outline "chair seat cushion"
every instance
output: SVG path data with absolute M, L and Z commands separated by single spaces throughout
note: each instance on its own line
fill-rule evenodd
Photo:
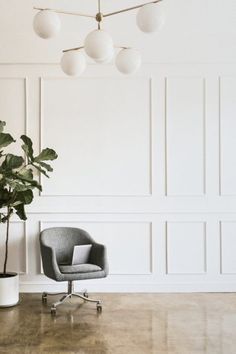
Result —
M 98 266 L 97 265 L 91 264 L 85 263 L 87 264 L 69 265 L 59 265 L 59 270 L 60 268 L 61 273 L 67 274 L 78 273 L 87 273 L 99 271 L 103 270 Z

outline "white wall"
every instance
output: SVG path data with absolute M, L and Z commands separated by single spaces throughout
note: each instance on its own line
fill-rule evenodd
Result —
M 44 191 L 28 209 L 28 219 L 25 224 L 15 219 L 12 226 L 9 269 L 21 272 L 21 290 L 26 291 L 39 291 L 63 287 L 63 284 L 53 284 L 42 275 L 38 245 L 38 232 L 44 228 L 56 225 L 78 226 L 86 229 L 99 241 L 106 243 L 108 248 L 111 274 L 108 279 L 86 282 L 89 290 L 106 291 L 236 291 L 236 160 L 235 156 L 236 102 L 236 30 L 234 26 L 236 15 L 235 1 L 183 0 L 165 2 L 167 21 L 162 33 L 148 37 L 137 30 L 134 16 L 123 16 L 121 28 L 118 19 L 107 21 L 107 27 L 117 42 L 134 45 L 143 52 L 144 63 L 140 72 L 132 77 L 122 77 L 112 65 L 90 65 L 82 78 L 70 79 L 63 75 L 58 65 L 61 49 L 76 45 L 94 25 L 87 21 L 63 17 L 63 31 L 57 39 L 47 42 L 38 39 L 32 31 L 32 5 L 56 6 L 53 1 L 7 1 L 0 0 L 0 117 L 7 121 L 10 131 L 17 136 L 25 132 L 32 137 L 36 151 L 45 146 L 54 147 L 60 156 L 54 165 L 55 171 L 50 180 L 42 180 Z M 58 1 L 58 7 L 93 12 L 95 1 L 79 1 Z M 106 11 L 119 8 L 116 1 L 103 0 Z M 135 4 L 135 0 L 119 1 L 121 7 Z

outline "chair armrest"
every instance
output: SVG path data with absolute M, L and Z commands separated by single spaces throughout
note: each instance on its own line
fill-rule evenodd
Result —
M 108 270 L 107 252 L 106 248 L 104 245 L 96 243 L 93 243 L 92 246 L 90 256 L 90 263 L 100 266 L 105 272 L 107 276 L 108 275 L 109 269 Z
M 43 268 L 45 275 L 52 279 L 57 280 L 61 275 L 61 273 L 59 269 L 56 257 L 56 253 L 55 253 L 54 249 L 48 246 L 41 244 L 41 246 L 40 244 L 42 260 Z

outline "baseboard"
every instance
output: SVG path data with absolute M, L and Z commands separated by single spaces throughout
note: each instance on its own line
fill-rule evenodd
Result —
M 197 283 L 167 284 L 110 284 L 86 284 L 86 282 L 81 282 L 76 284 L 75 285 L 75 290 L 79 291 L 82 289 L 87 288 L 89 292 L 106 293 L 173 293 L 177 293 L 200 292 L 236 292 L 236 283 L 224 283 L 220 284 L 214 283 Z M 53 292 L 62 291 L 66 291 L 67 284 L 65 283 L 32 282 L 20 282 L 20 292 L 29 293 L 40 293 L 44 291 Z

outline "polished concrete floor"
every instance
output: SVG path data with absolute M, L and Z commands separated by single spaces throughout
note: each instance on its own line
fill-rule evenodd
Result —
M 50 310 L 51 298 L 46 306 L 42 304 L 40 294 L 23 294 L 21 304 L 17 307 L 0 310 L 0 353 L 35 353 L 51 353 L 110 354 L 191 354 L 236 354 L 236 294 L 98 294 L 103 301 L 103 310 L 102 314 L 97 314 L 94 304 L 84 303 L 78 299 L 74 299 L 58 308 L 58 312 L 55 317 L 51 317 Z

